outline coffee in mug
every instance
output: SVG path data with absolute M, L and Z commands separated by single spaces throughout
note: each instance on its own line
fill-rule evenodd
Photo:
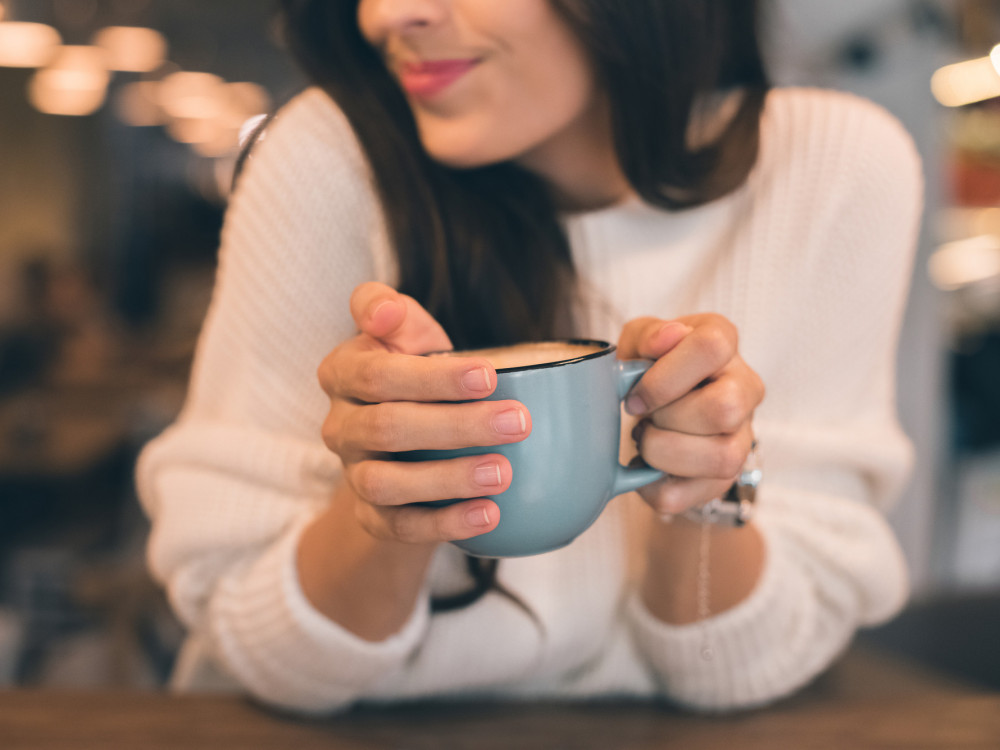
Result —
M 453 543 L 471 555 L 486 557 L 528 556 L 554 550 L 567 545 L 595 521 L 612 498 L 662 478 L 662 472 L 646 467 L 623 467 L 619 462 L 622 399 L 652 363 L 645 360 L 618 361 L 614 346 L 603 341 L 571 340 L 532 343 L 462 352 L 448 352 L 431 356 L 477 356 L 487 358 L 497 370 L 497 387 L 488 400 L 517 400 L 531 412 L 532 433 L 521 442 L 495 446 L 448 450 L 416 451 L 398 456 L 404 460 L 429 460 L 490 453 L 503 454 L 512 464 L 513 476 L 509 489 L 490 498 L 500 507 L 501 517 L 497 528 L 485 534 Z M 446 500 L 434 504 L 449 504 L 459 500 Z

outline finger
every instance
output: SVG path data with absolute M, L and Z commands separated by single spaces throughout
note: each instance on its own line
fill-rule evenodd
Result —
M 331 397 L 351 398 L 370 403 L 393 401 L 453 401 L 485 398 L 493 392 L 497 383 L 495 370 L 487 359 L 472 357 L 428 357 L 395 353 L 376 348 L 366 348 L 362 343 L 339 347 L 321 363 L 317 374 L 322 388 Z
M 695 389 L 674 402 L 653 412 L 649 417 L 653 425 L 661 429 L 699 435 L 733 434 L 751 419 L 753 412 L 764 398 L 764 386 L 758 375 L 740 359 L 736 358 L 720 377 L 701 388 Z
M 639 358 L 657 359 L 675 347 L 686 335 L 692 331 L 691 327 L 679 321 L 665 321 L 650 317 L 643 317 L 631 321 L 624 327 L 617 346 L 617 357 L 622 360 Z
M 671 477 L 640 488 L 638 491 L 643 500 L 660 516 L 675 515 L 703 504 L 714 498 L 722 496 L 732 484 L 731 480 L 708 479 L 702 478 L 695 479 Z
M 637 437 L 640 456 L 651 466 L 674 476 L 692 478 L 734 479 L 742 467 L 749 453 L 753 439 L 749 422 L 734 434 L 706 436 L 686 434 L 668 430 L 661 430 L 645 422 L 639 424 L 633 434 Z
M 383 453 L 419 450 L 442 450 L 499 445 L 521 441 L 530 434 L 532 425 L 529 411 L 518 401 L 478 401 L 461 404 L 400 402 L 384 403 L 359 406 L 324 431 L 324 438 L 331 450 L 342 456 L 368 452 Z
M 509 488 L 512 477 L 510 462 L 500 454 L 488 454 L 445 460 L 433 460 L 413 462 L 397 461 L 365 460 L 349 465 L 346 470 L 347 478 L 356 494 L 364 501 L 377 506 L 389 506 L 458 498 L 474 498 L 502 493 Z
M 719 316 L 713 316 L 714 322 L 695 327 L 670 351 L 656 361 L 633 388 L 626 402 L 626 408 L 632 415 L 643 415 L 669 404 L 691 391 L 723 369 L 737 353 L 737 335 L 735 327 Z
M 359 330 L 380 341 L 392 351 L 413 354 L 424 354 L 429 352 L 449 350 L 452 346 L 449 338 L 438 322 L 418 303 L 411 297 L 401 294 L 387 285 L 376 282 L 368 282 L 358 286 L 352 294 L 350 302 L 351 313 Z
M 374 537 L 412 544 L 423 544 L 462 540 L 483 534 L 495 529 L 500 519 L 500 511 L 496 503 L 486 499 L 476 499 L 442 507 L 432 507 L 417 505 L 408 505 L 393 507 L 375 506 L 364 503 L 357 504 L 360 522 Z

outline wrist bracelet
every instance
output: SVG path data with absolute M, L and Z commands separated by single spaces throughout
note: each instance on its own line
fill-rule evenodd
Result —
M 746 460 L 736 480 L 723 496 L 711 499 L 701 506 L 687 510 L 682 515 L 689 520 L 704 524 L 717 524 L 736 527 L 744 526 L 753 516 L 757 488 L 762 476 L 757 449 L 758 443 L 754 440 Z

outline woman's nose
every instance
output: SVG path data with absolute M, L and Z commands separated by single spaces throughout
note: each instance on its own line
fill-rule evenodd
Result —
M 435 26 L 443 21 L 448 16 L 451 0 L 361 0 L 358 10 L 359 25 L 363 34 L 372 41 L 383 39 L 388 33 L 402 33 Z

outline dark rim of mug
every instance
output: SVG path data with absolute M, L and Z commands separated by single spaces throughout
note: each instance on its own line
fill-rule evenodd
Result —
M 546 369 L 568 365 L 600 357 L 615 351 L 617 346 L 605 341 L 586 339 L 553 339 L 539 342 L 523 342 L 527 344 L 564 344 L 601 347 L 596 351 L 576 357 L 546 363 L 503 368 L 495 368 L 496 373 L 507 373 L 523 371 Z M 477 351 L 484 351 L 503 347 L 483 347 L 485 348 L 464 351 L 462 355 L 475 356 Z M 453 350 L 428 353 L 428 357 L 437 354 L 454 354 Z

